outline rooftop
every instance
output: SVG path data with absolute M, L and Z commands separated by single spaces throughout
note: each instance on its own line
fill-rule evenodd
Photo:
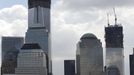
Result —
M 97 39 L 97 38 L 94 34 L 90 33 L 88 33 L 84 34 L 81 38 L 82 39 Z
M 42 48 L 38 45 L 40 44 L 34 43 L 30 43 L 32 44 L 24 44 L 21 49 L 25 49 L 23 50 L 28 49 L 40 49 Z

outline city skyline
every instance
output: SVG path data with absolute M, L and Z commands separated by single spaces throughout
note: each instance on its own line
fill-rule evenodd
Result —
M 106 12 L 110 10 L 111 13 L 113 13 L 112 8 L 108 8 L 105 13 L 103 11 L 106 9 L 97 8 L 95 9 L 86 7 L 82 9 L 78 9 L 75 7 L 69 9 L 65 7 L 66 9 L 61 8 L 60 6 L 64 6 L 58 2 L 55 3 L 57 4 L 53 4 L 52 11 L 52 30 L 52 34 L 55 34 L 52 36 L 52 40 L 54 40 L 53 45 L 53 55 L 54 63 L 56 63 L 56 62 L 60 65 L 59 63 L 61 63 L 63 59 L 73 59 L 76 50 L 75 46 L 78 41 L 78 40 L 84 33 L 91 32 L 97 35 L 98 38 L 102 40 L 103 44 L 103 47 L 105 47 L 104 44 L 104 26 L 106 26 L 107 25 Z M 17 17 L 11 16 L 12 14 L 11 15 L 8 11 L 9 9 L 6 9 L 6 10 L 2 12 L 0 14 L 2 17 L 0 18 L 1 24 L 1 26 L 5 25 L 1 31 L 1 36 L 2 34 L 7 35 L 24 35 L 27 24 L 26 21 L 27 19 L 25 15 L 27 14 L 27 11 L 25 6 L 16 6 L 12 7 L 7 7 L 11 9 L 10 11 L 12 12 L 13 11 Z M 130 36 L 133 34 L 133 30 L 132 29 L 134 28 L 133 23 L 133 19 L 134 18 L 130 17 L 134 15 L 133 13 L 131 14 L 131 13 L 133 10 L 134 9 L 130 7 L 124 8 L 126 7 L 122 8 L 117 7 L 117 15 L 119 19 L 119 22 L 123 25 L 125 29 L 124 33 L 125 39 L 124 38 L 125 44 L 125 49 L 123 49 L 127 52 L 127 56 L 129 52 L 130 51 L 126 51 L 127 50 L 131 50 L 131 54 L 132 52 L 132 48 L 134 44 L 134 43 L 130 41 L 132 40 L 134 36 Z M 18 11 L 18 13 L 17 13 L 15 9 L 20 10 L 18 9 L 22 9 L 21 11 L 25 13 L 25 14 L 17 14 L 20 13 L 22 12 Z M 9 15 L 9 17 L 10 15 L 12 20 L 13 17 L 13 22 L 9 22 L 10 20 L 10 18 L 4 18 Z M 78 13 L 76 10 L 76 9 L 80 11 L 81 10 L 83 10 L 83 13 L 82 11 Z M 5 15 L 3 13 L 3 12 L 5 13 L 6 12 L 8 15 Z M 66 48 L 63 47 L 63 49 L 61 46 L 67 46 Z M 71 15 L 72 11 L 74 11 L 73 15 Z M 110 21 L 110 23 L 115 23 L 111 21 L 113 18 Z M 16 24 L 20 24 L 20 26 L 17 25 L 17 28 L 16 25 Z M 72 36 L 70 37 L 63 37 L 65 36 Z M 4 31 L 8 29 L 10 30 L 8 31 Z M 63 13 L 63 10 L 67 10 L 65 11 Z M 55 39 L 54 36 L 57 36 Z M 3 7 L 1 10 L 4 9 Z M 84 9 L 88 9 L 88 12 L 87 10 Z M 128 48 L 126 48 L 126 47 L 130 47 Z M 77 3 L 80 1 L 76 2 Z M 112 16 L 113 14 L 110 15 Z M 19 30 L 20 27 L 20 32 Z M 62 48 L 57 48 L 60 47 Z M 87 13 L 85 12 L 87 11 Z M 128 14 L 129 12 L 130 14 Z M 22 26 L 22 30 L 21 28 Z M 70 28 L 71 26 L 71 30 Z M 59 71 L 61 71 L 60 69 Z M 86 0 L 85 1 L 86 3 Z M 91 10 L 93 11 L 90 11 Z M 80 14 L 81 13 L 83 14 Z M 18 17 L 19 16 L 21 17 Z M 98 29 L 99 28 L 101 29 Z M 19 32 L 21 33 L 18 33 Z M 128 45 L 130 46 L 127 46 Z M 64 55 L 66 56 L 63 56 Z

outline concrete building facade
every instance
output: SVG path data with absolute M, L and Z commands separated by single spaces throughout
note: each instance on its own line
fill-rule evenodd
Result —
M 37 44 L 24 44 L 20 51 L 18 55 L 17 62 L 17 68 L 15 68 L 15 74 L 18 75 L 47 75 L 47 70 L 46 59 L 46 55 L 39 45 Z

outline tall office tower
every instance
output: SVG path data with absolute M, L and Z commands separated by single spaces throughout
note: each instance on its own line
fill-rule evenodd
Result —
M 17 68 L 15 70 L 15 75 L 47 75 L 46 59 L 46 56 L 44 52 L 38 44 L 24 44 L 21 49 L 18 55 L 17 66 Z
M 26 33 L 26 38 L 25 42 L 28 43 L 37 43 L 41 46 L 42 50 L 46 53 L 47 57 L 47 66 L 49 75 L 53 74 L 52 73 L 52 65 L 51 56 L 50 41 L 51 43 L 50 34 L 50 14 L 51 0 L 28 0 L 28 9 L 29 7 L 28 12 L 28 29 Z
M 129 56 L 130 66 L 130 75 L 134 75 L 134 53 L 133 54 Z M 133 51 L 134 52 L 134 48 Z
M 117 19 L 115 16 L 115 25 L 110 25 L 109 22 L 107 27 L 105 27 L 105 35 L 106 49 L 106 67 L 109 68 L 111 67 L 112 69 L 113 66 L 117 68 L 119 72 L 119 74 L 117 75 L 124 75 L 124 56 L 123 51 L 124 53 L 123 46 L 123 27 L 121 25 L 117 24 Z M 109 71 L 110 73 L 110 70 Z
M 75 75 L 75 60 L 64 60 L 64 75 Z
M 77 52 L 76 55 L 77 53 L 76 61 L 77 69 L 78 69 L 77 71 L 78 75 L 103 75 L 103 53 L 102 44 L 98 38 L 97 40 L 97 38 L 94 34 L 88 33 L 86 34 L 85 34 L 81 37 L 80 41 L 77 46 L 78 50 L 77 48 Z M 81 72 L 78 72 L 79 71 Z
M 18 53 L 20 49 L 24 42 L 24 41 L 23 37 L 2 37 L 2 60 L 1 73 L 4 74 L 11 74 L 15 73 L 15 68 L 17 65 L 17 59 Z

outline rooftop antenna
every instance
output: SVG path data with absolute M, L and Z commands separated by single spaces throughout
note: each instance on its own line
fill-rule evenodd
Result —
M 110 26 L 109 19 L 109 13 L 107 13 L 107 18 L 108 26 Z
M 113 8 L 115 19 L 115 25 L 117 25 L 117 16 L 115 10 L 115 8 Z

